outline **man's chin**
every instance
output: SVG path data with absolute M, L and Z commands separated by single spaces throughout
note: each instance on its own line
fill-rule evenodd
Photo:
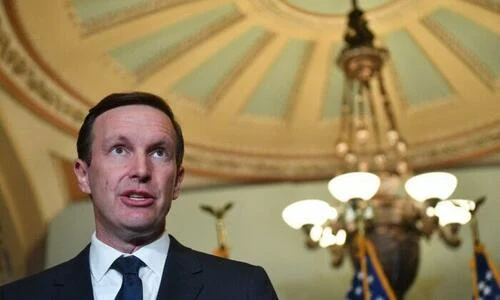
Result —
M 136 244 L 139 242 L 143 243 L 147 243 L 156 239 L 164 232 L 165 228 L 164 224 L 159 224 L 148 222 L 133 222 L 135 223 L 130 223 L 125 226 L 126 232 L 127 232 L 128 240 Z

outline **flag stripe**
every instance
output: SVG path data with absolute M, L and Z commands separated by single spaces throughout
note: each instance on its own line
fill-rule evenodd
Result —
M 482 300 L 499 299 L 500 297 L 500 283 L 497 269 L 490 258 L 483 244 L 479 243 L 474 246 L 474 254 L 471 260 L 470 265 L 472 273 L 473 287 L 473 297 L 475 300 L 484 299 Z
M 366 240 L 366 243 L 368 254 L 370 257 L 373 265 L 378 275 L 383 287 L 386 292 L 388 297 L 389 297 L 389 300 L 397 300 L 397 299 L 393 290 L 384 272 L 380 262 L 377 255 L 373 244 L 368 240 Z
M 376 250 L 373 244 L 369 240 L 364 238 L 362 235 L 358 235 L 356 239 L 358 250 L 359 265 L 356 266 L 354 275 L 352 281 L 352 285 L 346 296 L 347 299 L 352 300 L 368 300 L 372 299 L 395 300 L 397 299 L 393 290 L 384 272 L 380 262 L 377 256 Z

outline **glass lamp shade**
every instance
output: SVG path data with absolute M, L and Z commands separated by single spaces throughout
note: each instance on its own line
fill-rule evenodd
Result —
M 291 227 L 295 229 L 299 229 L 303 226 L 307 224 L 318 225 L 322 225 L 329 219 L 333 220 L 337 218 L 337 211 L 326 202 L 321 200 L 313 199 L 308 199 L 306 200 L 301 200 L 293 203 L 289 205 L 283 210 L 282 215 L 283 220 Z
M 476 204 L 475 202 L 471 200 L 461 199 L 451 199 L 447 200 L 449 201 L 456 206 L 458 206 L 463 208 L 471 212 L 475 210 L 476 206 Z
M 456 224 L 465 224 L 470 221 L 471 217 L 471 212 L 475 207 L 475 202 L 468 200 L 457 199 L 455 200 L 446 200 L 438 202 L 435 209 L 435 213 L 439 220 L 439 224 L 442 226 L 455 223 Z
M 347 202 L 352 199 L 359 198 L 365 200 L 369 200 L 375 195 L 379 188 L 380 184 L 380 179 L 377 175 L 367 172 L 353 172 L 349 173 L 346 173 L 335 177 L 328 182 L 328 189 L 332 196 L 343 202 Z
M 407 180 L 405 184 L 405 189 L 410 196 L 414 199 L 421 202 L 430 199 L 437 198 L 442 200 L 448 198 L 454 191 L 457 185 L 457 178 L 453 174 L 445 172 L 431 172 L 414 176 Z

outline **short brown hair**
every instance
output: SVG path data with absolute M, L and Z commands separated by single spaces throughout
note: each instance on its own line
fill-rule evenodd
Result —
M 78 158 L 81 159 L 90 165 L 92 156 L 91 147 L 93 140 L 93 125 L 98 116 L 109 110 L 122 106 L 133 105 L 146 105 L 157 109 L 163 112 L 168 116 L 172 123 L 177 136 L 176 151 L 176 164 L 178 168 L 181 165 L 184 153 L 184 142 L 181 128 L 176 119 L 169 105 L 163 99 L 156 95 L 144 92 L 132 92 L 128 93 L 114 93 L 109 95 L 102 99 L 99 103 L 89 110 L 79 131 L 77 142 L 77 146 Z

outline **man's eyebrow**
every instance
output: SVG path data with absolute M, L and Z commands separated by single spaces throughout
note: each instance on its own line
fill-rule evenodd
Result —
M 159 148 L 159 147 L 166 148 L 173 147 L 173 142 L 169 140 L 161 139 L 163 140 L 160 140 L 151 144 L 152 145 L 148 146 L 148 149 L 152 149 Z
M 106 137 L 103 144 L 106 146 L 108 146 L 117 142 L 122 142 L 120 143 L 128 144 L 129 143 L 129 139 L 126 137 L 122 135 L 111 135 L 113 136 Z

